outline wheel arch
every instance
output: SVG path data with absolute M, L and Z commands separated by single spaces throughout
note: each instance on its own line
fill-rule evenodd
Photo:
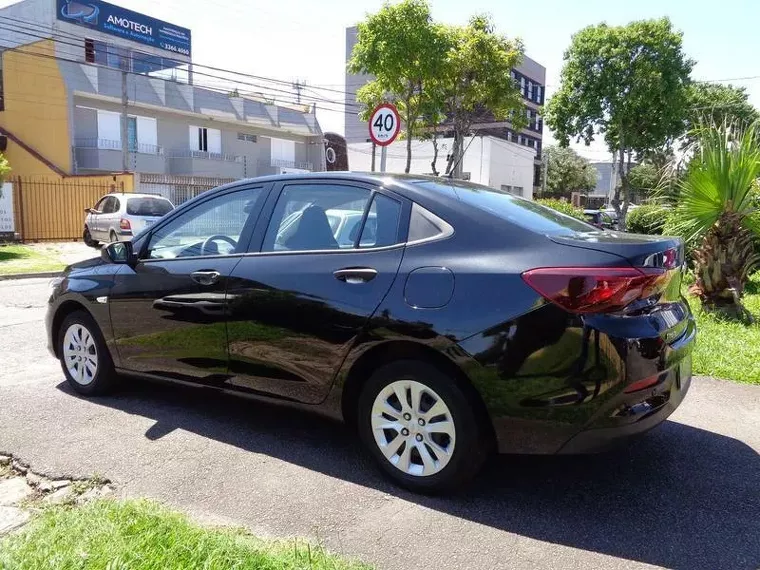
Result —
M 407 340 L 392 340 L 377 345 L 365 351 L 353 362 L 345 375 L 341 393 L 341 411 L 344 421 L 355 427 L 357 419 L 356 415 L 358 402 L 364 382 L 378 367 L 399 360 L 418 360 L 434 366 L 441 372 L 454 379 L 459 389 L 463 392 L 469 403 L 477 411 L 476 416 L 482 423 L 484 430 L 495 444 L 495 434 L 488 410 L 480 394 L 459 365 L 440 351 L 425 344 Z
M 59 358 L 61 354 L 58 354 L 60 328 L 66 317 L 72 313 L 80 310 L 88 314 L 91 318 L 97 322 L 91 312 L 87 309 L 85 305 L 79 301 L 70 299 L 65 301 L 57 308 L 52 321 L 51 330 L 53 345 L 53 349 L 55 356 Z

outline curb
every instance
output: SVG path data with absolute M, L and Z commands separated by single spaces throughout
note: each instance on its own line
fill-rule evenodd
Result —
M 35 278 L 50 278 L 59 276 L 63 274 L 62 269 L 61 271 L 49 272 L 34 273 L 14 274 L 8 274 L 0 275 L 0 281 L 11 280 L 15 280 Z

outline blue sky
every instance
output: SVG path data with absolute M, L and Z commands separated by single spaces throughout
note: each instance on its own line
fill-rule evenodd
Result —
M 110 0 L 127 8 L 191 28 L 193 36 L 193 59 L 200 63 L 289 81 L 300 79 L 310 84 L 344 89 L 345 28 L 381 6 L 383 1 L 339 0 L 283 0 L 276 2 L 225 0 Z M 689 57 L 697 61 L 693 77 L 713 80 L 760 75 L 760 35 L 756 31 L 760 17 L 760 2 L 749 0 L 638 0 L 633 1 L 569 0 L 500 1 L 496 0 L 431 0 L 434 18 L 450 23 L 463 23 L 474 13 L 490 12 L 500 33 L 522 38 L 528 55 L 547 67 L 547 94 L 551 94 L 558 81 L 564 52 L 574 32 L 585 26 L 603 21 L 620 24 L 636 19 L 669 16 L 677 29 L 684 31 L 684 48 Z M 340 112 L 324 110 L 317 113 L 323 129 L 342 132 L 343 118 Z M 760 78 L 732 82 L 747 87 L 755 105 L 760 106 Z M 603 159 L 606 154 L 601 145 L 595 145 L 585 153 L 589 158 Z M 321 96 L 342 99 L 338 93 L 321 92 Z M 12 3 L 0 0 L 0 6 Z

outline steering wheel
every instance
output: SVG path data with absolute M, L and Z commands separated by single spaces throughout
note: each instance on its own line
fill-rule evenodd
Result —
M 231 245 L 233 249 L 237 247 L 237 242 L 231 238 L 223 235 L 217 234 L 218 235 L 213 235 L 205 239 L 201 246 L 201 255 L 208 255 L 212 253 L 206 251 L 210 244 L 215 241 L 223 241 Z

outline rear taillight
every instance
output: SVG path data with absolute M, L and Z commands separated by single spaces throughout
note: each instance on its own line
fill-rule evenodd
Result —
M 645 299 L 662 291 L 669 280 L 668 272 L 658 268 L 612 268 L 556 267 L 535 269 L 524 272 L 522 276 L 526 283 L 548 300 L 573 313 L 603 313 L 619 311 L 639 299 Z
M 120 229 L 125 230 L 129 230 L 131 229 L 131 225 L 129 220 L 124 218 L 122 218 L 119 223 Z

